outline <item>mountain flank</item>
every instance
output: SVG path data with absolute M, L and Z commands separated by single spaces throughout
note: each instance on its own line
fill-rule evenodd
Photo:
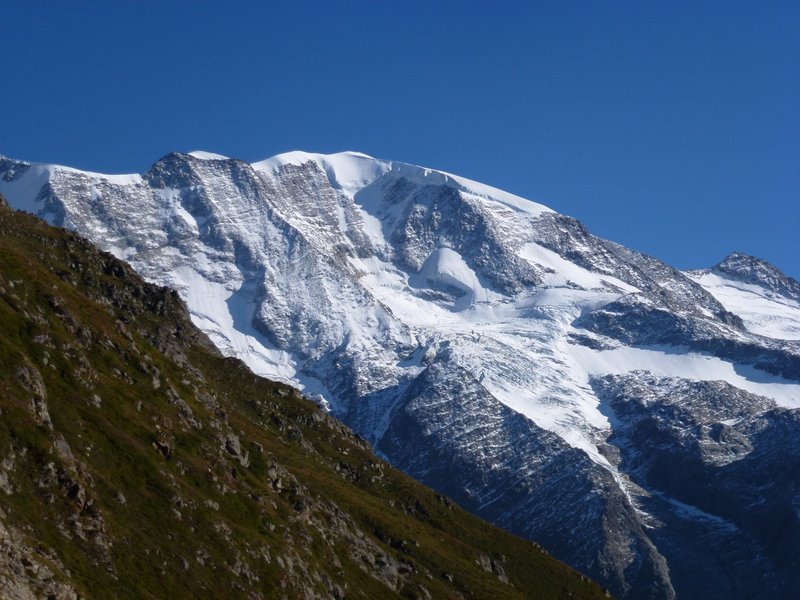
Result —
M 176 292 L 144 282 L 129 266 L 76 235 L 9 208 L 3 200 L 0 213 L 0 596 L 10 598 L 483 598 L 603 598 L 606 591 L 548 555 L 542 548 L 487 524 L 378 459 L 362 439 L 290 387 L 257 377 L 236 358 L 224 358 L 193 324 Z

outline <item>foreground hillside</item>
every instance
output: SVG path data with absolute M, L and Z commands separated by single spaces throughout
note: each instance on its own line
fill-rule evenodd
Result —
M 482 522 L 380 461 L 360 438 L 286 386 L 256 377 L 237 359 L 223 358 L 193 325 L 175 293 L 143 282 L 128 266 L 76 236 L 8 208 L 0 205 L 0 568 L 0 596 L 18 598 L 128 597 L 441 598 L 604 597 L 602 589 L 546 554 L 539 547 Z

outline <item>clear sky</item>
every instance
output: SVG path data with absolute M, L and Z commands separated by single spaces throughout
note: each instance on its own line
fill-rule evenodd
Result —
M 800 271 L 800 1 L 581 2 L 356 1 L 280 2 L 3 0 L 0 153 L 20 159 L 58 163 L 100 172 L 142 172 L 168 151 L 206 150 L 253 161 L 295 148 L 322 153 L 351 150 L 446 170 L 534 199 L 581 220 L 594 232 L 684 268 L 711 266 L 735 249 L 766 258 L 797 279 Z

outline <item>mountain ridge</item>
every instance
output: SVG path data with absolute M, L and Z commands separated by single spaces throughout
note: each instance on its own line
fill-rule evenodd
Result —
M 621 420 L 597 381 L 608 376 L 635 377 L 648 385 L 625 387 L 632 394 L 658 393 L 663 381 L 721 381 L 794 412 L 800 405 L 800 306 L 790 298 L 767 298 L 720 280 L 714 273 L 679 271 L 653 258 L 592 235 L 579 221 L 496 189 L 430 169 L 357 156 L 293 154 L 255 164 L 173 153 L 162 159 L 140 179 L 109 180 L 71 171 L 47 171 L 47 181 L 8 160 L 0 164 L 0 185 L 15 205 L 82 232 L 102 247 L 129 261 L 144 277 L 176 289 L 187 302 L 193 319 L 225 355 L 241 356 L 254 371 L 297 385 L 341 417 L 396 465 L 496 522 L 528 537 L 544 540 L 563 559 L 598 579 L 619 596 L 672 598 L 676 591 L 718 598 L 760 593 L 757 585 L 726 573 L 746 571 L 749 558 L 721 556 L 707 564 L 715 589 L 690 574 L 690 559 L 667 533 L 699 531 L 733 548 L 743 539 L 696 516 L 724 509 L 713 504 L 715 480 L 710 455 L 699 454 L 706 467 L 694 471 L 710 497 L 699 502 L 682 489 L 662 503 L 659 470 L 629 469 Z M 684 426 L 677 413 L 666 413 L 670 439 L 679 440 Z M 783 514 L 792 501 L 772 491 L 767 504 Z M 571 520 L 583 513 L 589 535 L 578 541 Z M 756 527 L 738 507 L 734 512 L 741 530 Z M 791 420 L 768 420 L 767 428 L 792 428 Z M 557 495 L 545 493 L 553 476 L 563 484 Z M 800 525 L 795 520 L 783 533 L 790 537 Z M 550 496 L 569 498 L 570 511 Z M 790 580 L 777 576 L 774 593 Z M 514 482 L 520 485 L 514 493 L 499 493 Z M 660 461 L 677 451 L 662 447 Z M 770 555 L 756 540 L 753 552 Z M 733 436 L 756 437 L 755 428 Z M 125 218 L 133 206 L 137 220 Z

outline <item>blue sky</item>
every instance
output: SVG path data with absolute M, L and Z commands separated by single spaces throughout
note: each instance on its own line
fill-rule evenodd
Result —
M 223 2 L 199 1 L 59 2 L 6 0 L 3 5 L 0 153 L 22 159 L 63 164 L 103 172 L 140 172 L 169 151 L 208 150 L 252 161 L 295 148 L 325 153 L 348 149 L 446 170 L 534 199 L 582 220 L 593 232 L 685 268 L 710 266 L 735 249 L 765 258 L 800 279 L 800 34 L 800 2 L 757 2 L 562 2 Z

